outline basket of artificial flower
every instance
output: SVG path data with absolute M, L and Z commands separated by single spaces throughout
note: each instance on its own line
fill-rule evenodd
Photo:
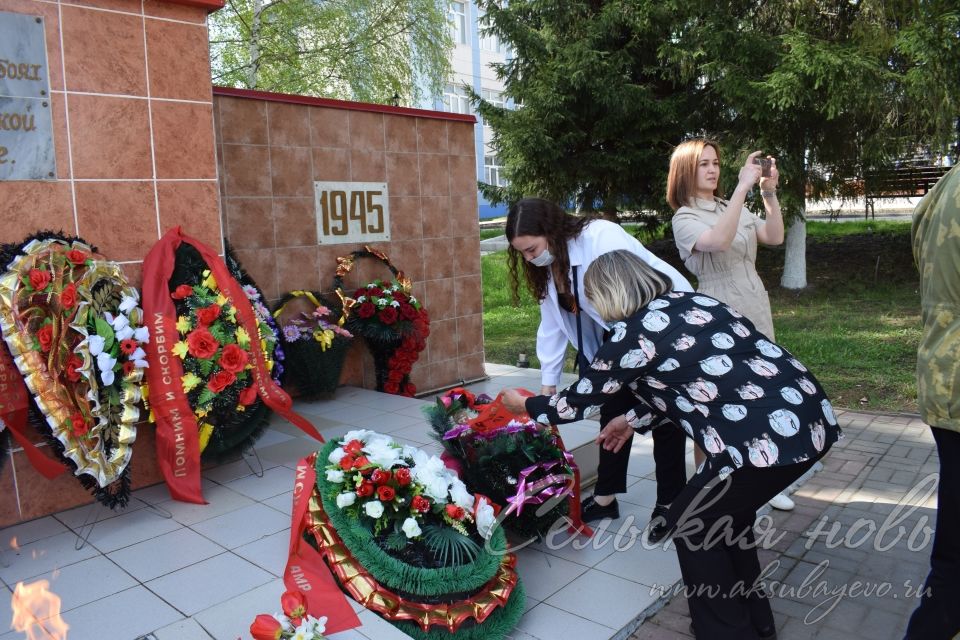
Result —
M 412 293 L 412 282 L 390 262 L 385 254 L 367 247 L 339 258 L 334 285 L 349 313 L 345 326 L 352 334 L 363 338 L 373 357 L 376 373 L 376 390 L 413 397 L 417 388 L 409 381 L 412 367 L 426 346 L 426 339 L 429 335 L 429 316 L 426 310 Z M 354 291 L 352 297 L 345 296 L 343 279 L 358 258 L 374 258 L 383 263 L 395 277 L 392 281 L 375 280 Z
M 515 568 L 516 556 L 506 552 L 506 541 L 497 523 L 495 507 L 485 497 L 473 494 L 440 459 L 421 450 L 393 442 L 389 436 L 360 429 L 346 434 L 341 440 L 327 443 L 315 457 L 316 485 L 308 513 L 307 529 L 340 585 L 355 600 L 415 638 L 499 639 L 507 635 L 522 614 L 524 596 Z
M 51 447 L 101 503 L 112 508 L 127 504 L 130 486 L 128 466 L 136 433 L 149 338 L 138 292 L 130 286 L 120 266 L 98 254 L 96 248 L 79 239 L 43 231 L 20 243 L 5 245 L 0 252 L 0 262 L 7 266 L 0 278 L 0 326 L 10 354 L 2 350 L 5 388 L 20 392 L 23 385 L 12 378 L 18 368 L 33 400 L 29 406 L 24 392 L 22 409 L 11 414 L 0 410 L 0 415 L 39 471 L 50 478 L 65 467 L 49 469 L 50 459 L 37 456 L 32 444 L 22 438 L 27 421 L 47 437 Z M 5 391 L 2 405 L 8 406 L 12 391 Z
M 315 291 L 291 291 L 282 297 L 274 313 L 274 317 L 278 324 L 285 355 L 283 384 L 286 389 L 294 388 L 297 395 L 305 399 L 314 399 L 332 394 L 339 384 L 344 362 L 353 336 L 344 326 L 345 319 L 341 302 L 328 300 Z
M 579 518 L 579 472 L 571 454 L 567 451 L 555 427 L 537 423 L 525 415 L 513 415 L 498 402 L 483 394 L 476 396 L 463 388 L 455 388 L 438 397 L 436 403 L 423 408 L 436 438 L 445 449 L 442 455 L 449 467 L 456 469 L 470 491 L 485 495 L 502 508 L 501 521 L 504 527 L 524 538 L 543 538 L 552 526 L 572 523 L 575 529 L 589 534 Z

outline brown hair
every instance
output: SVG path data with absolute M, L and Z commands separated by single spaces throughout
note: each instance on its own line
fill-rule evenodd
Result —
M 553 273 L 566 274 L 570 266 L 566 242 L 580 234 L 583 229 L 593 218 L 568 214 L 558 205 L 550 201 L 539 198 L 523 198 L 510 207 L 505 226 L 506 239 L 511 243 L 515 237 L 526 236 L 546 237 L 549 250 L 554 257 L 554 263 L 548 268 L 535 267 L 523 259 L 522 255 L 510 244 L 508 248 L 508 264 L 510 272 L 512 292 L 515 301 L 519 299 L 518 293 L 520 276 L 519 271 L 523 270 L 526 284 L 537 301 L 541 301 L 546 298 L 549 275 L 552 269 Z M 558 293 L 565 290 L 569 285 L 565 283 L 558 283 Z
M 705 147 L 709 146 L 714 149 L 719 161 L 721 152 L 717 142 L 707 139 L 694 139 L 683 142 L 674 149 L 670 159 L 666 197 L 671 208 L 675 211 L 681 207 L 690 204 L 696 194 L 696 175 L 698 162 Z M 721 197 L 718 186 L 714 191 L 714 197 Z

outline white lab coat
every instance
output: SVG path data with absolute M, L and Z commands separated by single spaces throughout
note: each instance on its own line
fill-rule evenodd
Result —
M 572 266 L 578 266 L 577 283 L 581 311 L 583 354 L 591 361 L 602 342 L 605 327 L 598 313 L 584 293 L 583 284 L 584 273 L 593 261 L 602 254 L 621 249 L 629 250 L 649 265 L 672 279 L 675 291 L 693 291 L 690 284 L 678 271 L 643 247 L 641 243 L 617 224 L 604 220 L 594 220 L 587 224 L 578 236 L 568 241 L 568 253 L 571 270 L 567 273 L 568 280 L 572 279 Z M 540 305 L 541 319 L 537 335 L 537 355 L 541 365 L 542 386 L 556 386 L 560 379 L 567 343 L 577 346 L 576 316 L 559 308 L 556 288 L 551 270 L 546 297 Z

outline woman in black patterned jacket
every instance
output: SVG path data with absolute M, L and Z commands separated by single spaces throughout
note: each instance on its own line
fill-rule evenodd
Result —
M 643 434 L 653 428 L 682 428 L 707 454 L 706 460 L 671 507 L 666 520 L 677 527 L 674 536 L 696 636 L 713 640 L 775 639 L 776 635 L 771 607 L 760 589 L 750 590 L 761 573 L 752 531 L 756 509 L 805 473 L 842 436 L 832 408 L 817 379 L 785 349 L 765 339 L 748 320 L 732 308 L 706 295 L 671 291 L 670 280 L 625 251 L 613 251 L 596 259 L 585 274 L 585 293 L 613 332 L 592 360 L 590 372 L 568 388 L 552 396 L 525 397 L 515 391 L 505 393 L 505 406 L 546 423 L 571 422 L 592 415 L 625 384 L 637 398 L 636 408 L 605 426 L 598 439 L 602 446 L 617 451 L 635 431 Z M 726 535 L 706 534 L 727 527 Z

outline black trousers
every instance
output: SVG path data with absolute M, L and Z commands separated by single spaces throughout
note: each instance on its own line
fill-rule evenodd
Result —
M 667 517 L 668 523 L 678 523 L 673 537 L 688 598 L 689 607 L 697 637 L 712 640 L 757 640 L 758 632 L 775 624 L 770 604 L 762 589 L 754 584 L 761 572 L 753 531 L 757 509 L 796 480 L 814 465 L 816 459 L 801 463 L 769 468 L 744 467 L 732 473 L 723 481 L 716 480 L 706 484 L 705 474 L 696 474 L 673 503 Z
M 657 503 L 662 504 L 670 504 L 682 490 L 686 483 L 685 450 L 686 436 L 680 428 L 671 424 L 664 424 L 652 429 L 653 453 L 657 486 Z M 632 436 L 616 454 L 600 447 L 599 456 L 598 479 L 594 491 L 594 495 L 610 495 L 626 492 L 626 479 L 632 441 Z M 639 403 L 630 392 L 622 392 L 613 398 L 602 407 L 600 420 L 601 428 L 611 419 L 624 414 Z
M 940 476 L 938 488 L 938 505 L 936 529 L 931 556 L 931 569 L 923 590 L 929 591 L 911 617 L 906 635 L 906 640 L 950 640 L 960 632 L 960 432 L 933 427 L 932 431 L 937 445 L 940 462 Z

